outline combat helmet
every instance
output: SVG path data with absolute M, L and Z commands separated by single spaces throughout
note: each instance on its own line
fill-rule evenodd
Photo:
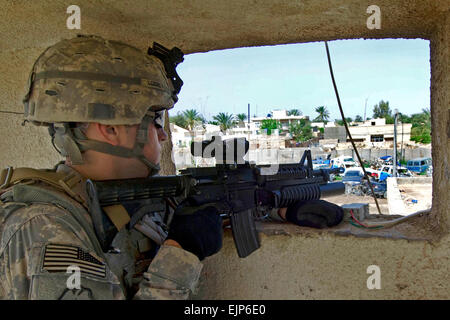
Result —
M 147 54 L 136 48 L 124 43 L 104 39 L 100 37 L 79 35 L 75 38 L 64 40 L 46 49 L 35 62 L 29 77 L 28 90 L 23 100 L 25 120 L 37 125 L 48 125 L 53 145 L 64 156 L 69 157 L 73 164 L 83 164 L 81 153 L 88 149 L 123 157 L 135 157 L 143 161 L 153 174 L 159 169 L 159 165 L 149 162 L 141 152 L 147 140 L 147 125 L 152 121 L 163 126 L 164 111 L 172 108 L 183 83 L 175 71 L 176 66 L 183 61 L 183 53 L 176 47 L 170 50 L 156 43 L 149 49 Z M 134 148 L 130 149 L 98 141 L 88 139 L 82 131 L 73 124 L 94 122 L 111 125 L 131 125 L 140 124 Z

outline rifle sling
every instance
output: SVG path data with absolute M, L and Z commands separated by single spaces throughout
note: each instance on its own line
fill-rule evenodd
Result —
M 125 225 L 129 223 L 131 219 L 128 213 L 124 207 L 123 205 L 119 204 L 117 205 L 107 206 L 102 208 L 111 221 L 117 229 L 118 230 L 120 231 Z

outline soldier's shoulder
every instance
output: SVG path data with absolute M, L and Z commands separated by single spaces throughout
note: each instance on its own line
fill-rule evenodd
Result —
M 3 212 L 4 216 L 0 230 L 0 250 L 6 246 L 13 236 L 19 232 L 32 236 L 41 235 L 58 225 L 59 231 L 64 233 L 70 231 L 70 226 L 65 227 L 65 223 L 61 223 L 66 217 L 71 216 L 69 212 L 63 208 L 52 204 L 40 203 L 30 204 L 31 205 L 18 206 L 14 210 Z
M 65 209 L 51 204 L 36 203 L 16 210 L 6 221 L 4 231 L 1 236 L 0 259 L 0 268 L 9 278 L 5 283 L 5 288 L 11 292 L 16 299 L 56 299 L 64 297 L 64 299 L 88 299 L 95 298 L 112 299 L 123 295 L 121 290 L 120 283 L 108 265 L 103 255 L 98 254 L 97 246 L 93 244 L 85 229 L 74 219 L 72 214 Z M 67 268 L 71 268 L 72 272 L 78 272 L 84 288 L 76 290 L 67 290 Z M 4 279 L 0 273 L 0 282 Z
M 3 224 L 7 225 L 9 228 L 16 229 L 27 222 L 39 216 L 61 216 L 70 215 L 70 212 L 66 209 L 56 204 L 48 203 L 38 203 L 26 204 L 19 204 L 15 203 L 10 205 L 16 207 L 10 210 L 8 205 L 5 211 L 5 215 L 3 218 Z
M 63 191 L 45 181 L 30 179 L 24 181 L 19 181 L 6 189 L 4 189 L 0 196 L 0 250 L 4 247 L 5 243 L 9 241 L 13 235 L 20 231 L 32 230 L 33 232 L 38 229 L 48 230 L 57 226 L 63 232 L 76 232 L 90 227 L 91 221 L 88 213 L 81 203 L 77 202 Z

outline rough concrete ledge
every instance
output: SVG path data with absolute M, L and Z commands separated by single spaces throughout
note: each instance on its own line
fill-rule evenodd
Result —
M 435 244 L 425 241 L 411 241 L 404 239 L 395 240 L 383 238 L 366 238 L 357 240 L 353 237 L 343 236 L 336 237 L 331 230 L 322 231 L 285 224 L 265 224 L 261 237 L 261 247 L 246 258 L 238 258 L 230 230 L 225 231 L 223 248 L 219 253 L 205 259 L 198 292 L 191 298 L 196 299 L 266 299 L 270 300 L 331 299 L 448 299 L 450 281 L 448 249 L 450 239 L 448 235 Z M 377 265 L 381 271 L 381 290 L 369 290 L 367 286 L 368 275 L 367 268 L 371 265 Z
M 410 178 L 404 177 L 406 178 L 398 177 L 397 180 L 397 185 L 408 184 L 432 184 L 432 177 L 414 177 Z

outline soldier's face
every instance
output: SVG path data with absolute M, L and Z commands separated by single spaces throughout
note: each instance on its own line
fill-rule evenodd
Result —
M 148 127 L 147 132 L 147 142 L 144 146 L 143 151 L 143 155 L 151 162 L 158 165 L 161 159 L 162 142 L 166 141 L 168 136 L 162 127 L 158 126 L 151 122 Z M 136 138 L 137 132 L 139 125 L 135 125 L 130 128 L 127 133 L 127 137 L 123 146 L 131 149 L 134 145 Z M 134 159 L 136 160 L 141 164 L 140 160 Z
M 137 158 L 129 158 L 111 155 L 93 150 L 87 150 L 84 156 L 87 165 L 78 166 L 77 170 L 82 171 L 85 176 L 99 180 L 136 178 L 148 176 L 148 168 L 142 161 Z M 87 130 L 86 135 L 88 139 L 96 140 L 110 144 L 114 146 L 119 146 L 131 149 L 135 147 L 137 132 L 139 125 L 128 126 L 122 125 L 105 125 L 97 123 L 92 123 Z M 146 159 L 155 164 L 159 164 L 161 158 L 162 142 L 166 141 L 168 137 L 163 128 L 152 122 L 148 125 L 147 132 L 147 141 L 142 152 Z M 90 170 L 95 166 L 95 170 Z
M 161 150 L 162 148 L 161 143 L 167 140 L 167 134 L 162 127 L 156 126 L 152 121 L 148 128 L 148 139 L 146 145 L 144 146 L 143 153 L 146 158 L 150 161 L 155 164 L 159 164 L 161 157 Z
M 168 136 L 162 127 L 156 126 L 153 122 L 149 124 L 148 129 L 147 143 L 145 144 L 142 152 L 146 159 L 155 164 L 159 164 L 161 159 L 162 142 L 166 141 Z M 117 164 L 125 174 L 126 178 L 144 177 L 148 176 L 148 169 L 141 161 L 136 158 L 124 158 L 116 157 Z M 125 135 L 126 137 L 121 145 L 130 149 L 134 148 L 137 132 L 139 125 L 128 127 Z

